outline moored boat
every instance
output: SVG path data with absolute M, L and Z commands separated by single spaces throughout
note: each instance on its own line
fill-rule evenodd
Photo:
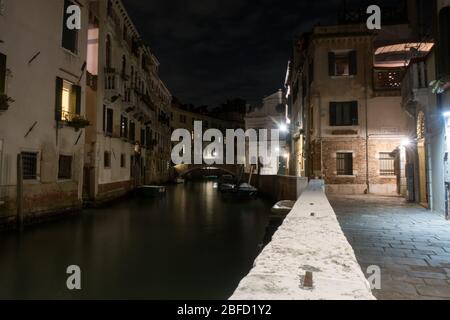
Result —
M 155 186 L 145 185 L 137 188 L 137 194 L 142 197 L 153 197 L 165 195 L 166 191 L 166 187 L 162 186 Z

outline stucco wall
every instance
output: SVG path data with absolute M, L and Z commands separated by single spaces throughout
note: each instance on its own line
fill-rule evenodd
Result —
M 80 30 L 78 37 L 78 51 L 75 55 L 62 47 L 63 7 L 64 2 L 56 0 L 42 1 L 16 0 L 18 1 L 7 1 L 4 14 L 0 16 L 0 51 L 7 56 L 7 65 L 6 94 L 15 100 L 7 111 L 0 115 L 0 138 L 3 142 L 1 185 L 0 193 L 9 202 L 5 208 L 14 208 L 16 177 L 16 162 L 17 154 L 24 151 L 38 152 L 38 180 L 25 183 L 25 211 L 35 210 L 40 211 L 64 209 L 81 204 L 84 135 L 83 131 L 78 132 L 63 125 L 57 125 L 55 118 L 55 86 L 57 76 L 73 83 L 83 83 L 85 79 L 84 74 L 80 81 L 85 60 L 87 34 Z M 72 178 L 68 181 L 58 179 L 58 160 L 60 154 L 73 156 L 72 167 Z M 85 91 L 82 85 L 81 100 L 81 114 L 84 114 L 85 106 L 84 101 Z M 87 2 L 82 0 L 82 17 L 87 17 Z M 82 19 L 82 30 L 87 30 L 87 19 Z M 48 201 L 50 194 L 59 198 L 54 201 Z M 4 214 L 8 215 L 12 213 L 9 209 Z

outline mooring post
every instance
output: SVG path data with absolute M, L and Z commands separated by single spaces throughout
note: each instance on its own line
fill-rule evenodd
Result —
M 24 216 L 23 218 L 23 168 L 22 155 L 19 153 L 17 157 L 17 201 L 16 205 L 17 209 L 17 222 L 19 230 L 23 229 Z

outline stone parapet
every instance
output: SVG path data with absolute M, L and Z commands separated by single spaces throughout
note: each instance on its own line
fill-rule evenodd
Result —
M 371 292 L 370 287 L 357 261 L 353 250 L 345 237 L 334 212 L 324 192 L 324 183 L 320 180 L 313 180 L 296 203 L 293 209 L 273 237 L 272 241 L 263 251 L 255 261 L 253 269 L 240 283 L 230 300 L 349 300 L 371 300 L 375 299 Z M 307 273 L 312 276 L 312 287 L 307 286 L 308 279 L 304 280 Z

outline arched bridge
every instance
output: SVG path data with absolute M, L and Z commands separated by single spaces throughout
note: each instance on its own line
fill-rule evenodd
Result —
M 217 169 L 232 175 L 235 176 L 239 176 L 243 170 L 243 166 L 241 165 L 225 165 L 215 164 L 211 165 L 203 164 L 199 165 L 191 164 L 183 164 L 179 165 L 176 165 L 175 168 L 176 173 L 177 172 L 178 176 L 182 177 L 189 173 L 194 171 L 196 170 L 200 170 Z

